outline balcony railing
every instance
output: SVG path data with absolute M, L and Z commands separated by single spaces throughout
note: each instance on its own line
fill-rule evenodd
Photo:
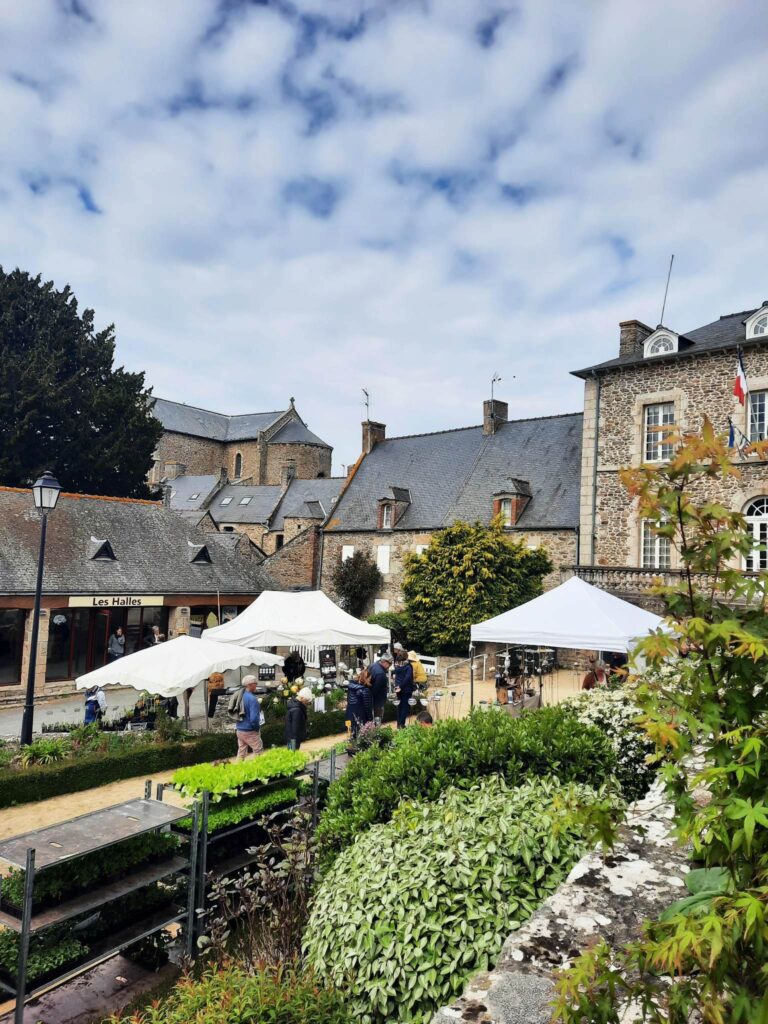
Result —
M 683 575 L 681 570 L 659 569 L 625 566 L 580 565 L 571 567 L 573 572 L 583 580 L 602 589 L 614 591 L 641 592 L 647 593 L 657 586 L 674 586 L 679 583 Z M 701 573 L 693 575 L 694 582 L 705 587 L 713 578 L 708 574 Z M 758 577 L 758 573 L 743 571 L 745 577 Z

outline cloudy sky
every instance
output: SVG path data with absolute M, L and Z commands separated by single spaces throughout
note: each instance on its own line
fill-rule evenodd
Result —
M 70 285 L 102 324 L 116 323 L 119 363 L 145 372 L 157 395 L 231 413 L 284 408 L 291 394 L 309 426 L 335 446 L 336 469 L 358 455 L 363 386 L 372 394 L 371 414 L 397 435 L 476 423 L 494 371 L 514 417 L 579 410 L 582 389 L 568 371 L 617 354 L 619 320 L 635 317 L 657 324 L 670 253 L 676 256 L 666 323 L 680 332 L 768 299 L 768 6 L 764 0 L 721 0 L 568 2 L 559 0 L 276 0 L 258 3 L 222 0 L 2 0 L 0 18 L 0 261 Z

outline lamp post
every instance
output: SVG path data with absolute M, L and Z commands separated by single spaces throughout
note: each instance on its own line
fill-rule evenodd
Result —
M 50 471 L 45 471 L 32 487 L 35 506 L 42 514 L 40 542 L 35 597 L 33 615 L 26 695 L 20 739 L 22 746 L 32 743 L 34 708 L 34 696 L 38 638 L 47 522 L 48 513 L 55 508 L 62 487 Z

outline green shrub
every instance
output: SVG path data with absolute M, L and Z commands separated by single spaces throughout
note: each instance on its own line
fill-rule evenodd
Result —
M 300 785 L 299 780 L 292 780 L 247 799 L 229 801 L 210 810 L 208 816 L 208 835 L 232 827 L 282 805 L 296 800 Z M 192 831 L 192 818 L 185 818 L 178 822 L 176 826 L 185 831 Z
M 111 1024 L 190 1024 L 194 1021 L 209 1024 L 351 1024 L 344 995 L 336 990 L 324 987 L 311 974 L 289 964 L 274 968 L 262 968 L 253 973 L 233 965 L 222 968 L 211 968 L 200 978 L 184 977 L 177 984 L 169 996 L 150 1007 L 124 1018 L 110 1018 Z
M 285 748 L 275 748 L 248 760 L 221 764 L 201 764 L 178 770 L 172 777 L 172 785 L 186 797 L 193 797 L 205 791 L 216 797 L 234 796 L 239 788 L 255 783 L 294 774 L 306 765 L 309 756 L 299 751 L 291 751 Z
M 27 983 L 34 983 L 39 979 L 54 972 L 60 972 L 84 959 L 90 950 L 81 941 L 70 938 L 60 938 L 43 935 L 31 937 L 27 966 Z M 16 979 L 19 953 L 19 936 L 12 931 L 0 930 L 0 968 L 11 978 Z
M 468 790 L 449 788 L 433 803 L 403 803 L 390 823 L 373 827 L 342 853 L 316 892 L 303 944 L 307 961 L 327 982 L 340 984 L 351 978 L 350 1009 L 359 1024 L 382 1024 L 389 1021 L 428 1022 L 436 1009 L 461 991 L 468 976 L 494 962 L 508 933 L 520 926 L 558 885 L 583 850 L 576 811 L 597 802 L 598 796 L 589 786 L 563 786 L 554 779 L 534 779 L 512 788 L 499 778 L 484 779 Z
M 171 833 L 155 831 L 136 836 L 109 847 L 43 870 L 34 876 L 33 902 L 37 904 L 47 901 L 58 901 L 109 877 L 118 877 L 149 859 L 170 856 L 178 849 L 179 838 Z M 2 885 L 2 897 L 10 904 L 20 910 L 23 905 L 25 871 L 11 868 Z
M 64 760 L 69 752 L 70 746 L 67 740 L 61 739 L 41 738 L 23 747 L 20 753 L 20 760 L 23 768 L 33 764 L 49 764 Z
M 466 719 L 441 721 L 430 729 L 411 727 L 398 733 L 389 749 L 374 749 L 358 754 L 338 781 L 331 785 L 317 831 L 325 863 L 371 825 L 388 820 L 403 797 L 432 800 L 450 785 L 469 787 L 480 777 L 498 773 L 514 785 L 534 776 L 553 775 L 559 779 L 600 785 L 609 779 L 617 762 L 609 739 L 596 728 L 581 724 L 571 713 L 558 707 L 548 707 L 513 718 L 501 711 L 475 712 Z

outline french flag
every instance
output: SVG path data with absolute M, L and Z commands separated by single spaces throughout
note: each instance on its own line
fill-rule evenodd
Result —
M 737 372 L 733 388 L 733 393 L 738 399 L 740 404 L 744 406 L 748 390 L 747 381 L 741 354 L 739 353 L 738 357 Z

